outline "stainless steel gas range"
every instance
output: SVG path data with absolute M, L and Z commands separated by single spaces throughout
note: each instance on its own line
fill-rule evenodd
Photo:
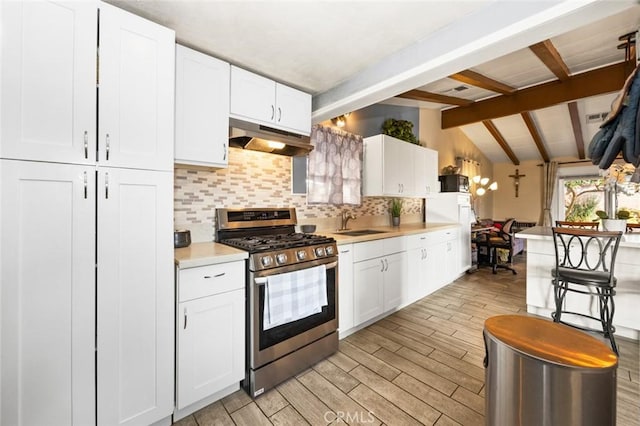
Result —
M 338 259 L 335 239 L 322 236 L 295 232 L 296 213 L 294 208 L 257 208 L 253 209 L 217 209 L 216 236 L 217 241 L 249 252 L 246 271 L 247 278 L 246 369 L 244 387 L 251 397 L 255 397 L 335 352 L 338 347 Z

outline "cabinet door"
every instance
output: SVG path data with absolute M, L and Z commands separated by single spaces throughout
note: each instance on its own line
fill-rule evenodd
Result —
M 427 277 L 427 250 L 425 247 L 413 248 L 407 252 L 407 258 L 408 262 L 407 270 L 408 302 L 412 303 L 423 297 L 427 294 L 427 287 L 426 283 Z
M 174 31 L 104 3 L 100 3 L 100 41 L 99 104 L 98 160 L 104 165 L 168 171 L 173 170 L 175 44 Z
M 231 66 L 230 116 L 239 118 L 271 126 L 273 126 L 276 116 L 276 107 L 275 103 L 276 91 L 276 84 L 274 81 L 250 72 L 234 66 Z
M 338 247 L 339 255 L 339 279 L 338 283 L 339 289 L 339 296 L 338 300 L 339 306 L 339 331 L 344 332 L 350 329 L 354 326 L 354 285 L 353 281 L 354 277 L 353 268 L 353 246 L 349 244 L 347 245 L 342 245 Z
M 384 191 L 385 195 L 398 196 L 412 196 L 414 189 L 414 174 L 413 170 L 414 164 L 412 144 L 385 136 L 384 141 L 383 155 Z
M 1 91 L 1 117 L 0 158 L 6 158 L 86 164 L 95 162 L 95 132 L 97 25 L 97 11 L 95 2 L 6 1 L 1 3 L 2 50 Z
M 97 196 L 98 200 L 97 291 L 97 363 L 98 425 L 147 425 L 169 416 L 173 412 L 174 326 L 174 284 L 172 232 L 173 226 L 173 173 L 125 169 L 101 169 L 98 173 Z
M 228 141 L 230 64 L 180 45 L 176 45 L 176 96 L 175 119 L 175 163 L 220 167 L 226 167 L 228 163 L 227 151 Z
M 426 288 L 426 295 L 430 294 L 437 290 L 447 283 L 447 278 L 448 278 L 446 265 L 447 253 L 447 245 L 445 241 L 428 246 L 426 250 L 427 273 Z
M 471 223 L 476 220 L 472 220 L 472 213 L 470 205 L 458 205 L 459 213 L 459 221 L 461 225 L 459 232 L 458 246 L 460 263 L 458 274 L 471 268 Z
M 354 327 L 383 313 L 383 275 L 384 263 L 382 258 L 378 258 L 365 261 L 354 263 Z
M 384 258 L 385 265 L 384 278 L 384 301 L 383 306 L 385 312 L 390 310 L 399 306 L 408 300 L 407 277 L 407 254 L 403 252 L 389 255 Z
M 92 425 L 95 419 L 94 357 L 95 353 L 95 280 L 94 276 L 95 218 L 95 198 L 92 189 L 95 184 L 95 170 L 90 167 L 61 164 L 0 160 L 1 191 L 0 210 L 1 260 L 0 264 L 1 306 L 1 366 L 2 384 L 0 425 Z
M 177 408 L 181 409 L 238 382 L 244 378 L 245 345 L 244 332 L 245 334 L 244 288 L 242 289 L 206 297 L 178 304 L 177 333 L 178 338 L 177 381 Z
M 281 84 L 276 84 L 276 124 L 280 127 L 288 129 L 298 133 L 309 135 L 311 130 L 311 95 Z
M 414 146 L 414 156 L 415 196 L 422 197 L 429 197 L 439 192 L 440 186 L 438 180 L 438 153 L 437 151 L 418 146 Z

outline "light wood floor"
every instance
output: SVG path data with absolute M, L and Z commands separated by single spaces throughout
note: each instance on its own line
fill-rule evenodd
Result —
M 254 401 L 243 391 L 239 391 L 180 421 L 179 426 L 238 425 L 322 425 L 334 423 L 403 425 L 407 424 L 484 426 L 484 354 L 482 334 L 484 320 L 491 316 L 503 314 L 525 314 L 525 266 L 522 254 L 515 259 L 518 275 L 514 276 L 508 271 L 500 271 L 494 276 L 488 268 L 463 277 L 433 294 L 354 334 L 341 341 L 339 352 L 261 396 Z M 620 354 L 618 374 L 618 426 L 640 426 L 639 343 L 619 338 Z

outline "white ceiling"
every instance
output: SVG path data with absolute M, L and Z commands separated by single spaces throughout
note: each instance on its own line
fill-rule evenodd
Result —
M 415 88 L 475 100 L 496 96 L 493 92 L 471 86 L 463 92 L 450 91 L 462 83 L 446 77 L 467 68 L 519 89 L 556 78 L 526 46 L 550 38 L 573 74 L 622 60 L 622 52 L 616 49 L 618 35 L 638 29 L 640 21 L 640 5 L 632 0 L 546 0 L 534 0 L 328 1 L 308 0 L 286 1 L 145 0 L 139 1 L 109 0 L 113 4 L 174 29 L 178 42 L 314 94 L 314 121 L 320 121 L 379 102 L 443 109 L 450 105 L 393 98 L 398 94 Z M 531 112 L 551 157 L 575 157 L 577 153 L 566 104 Z M 521 161 L 541 158 L 520 115 L 495 119 L 494 123 Z M 510 161 L 482 124 L 469 124 L 461 128 L 492 162 Z M 612 94 L 578 101 L 580 115 L 608 110 Z M 598 126 L 583 123 L 584 140 L 588 142 Z

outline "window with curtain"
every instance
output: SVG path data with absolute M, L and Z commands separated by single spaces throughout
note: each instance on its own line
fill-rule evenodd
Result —
M 312 128 L 311 139 L 314 149 L 309 153 L 308 170 L 308 183 L 307 202 L 311 204 L 316 203 L 339 205 L 361 205 L 363 137 L 340 130 L 320 125 L 316 125 Z

